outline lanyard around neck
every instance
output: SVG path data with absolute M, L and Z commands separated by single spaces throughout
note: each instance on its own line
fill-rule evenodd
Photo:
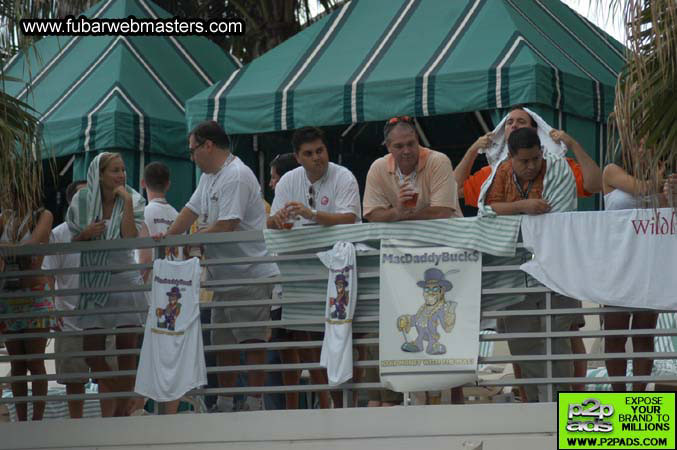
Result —
M 528 199 L 529 193 L 533 186 L 535 180 L 530 180 L 527 186 L 526 191 L 522 188 L 521 184 L 517 178 L 516 174 L 515 173 L 513 169 L 512 175 L 514 183 L 516 187 L 519 192 L 522 199 Z

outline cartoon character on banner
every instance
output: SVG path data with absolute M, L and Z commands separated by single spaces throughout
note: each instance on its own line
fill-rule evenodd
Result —
M 346 308 L 348 307 L 350 294 L 348 289 L 348 276 L 353 266 L 347 266 L 339 270 L 333 271 L 338 273 L 335 278 L 336 297 L 329 297 L 330 313 L 330 318 L 334 319 L 343 320 L 347 319 L 347 312 Z
M 181 293 L 179 287 L 175 285 L 170 291 L 165 294 L 168 296 L 168 305 L 164 308 L 156 308 L 156 316 L 158 317 L 157 324 L 157 328 L 164 328 L 171 331 L 175 331 L 175 325 L 177 317 L 180 315 L 181 309 L 181 305 L 178 301 L 181 297 Z
M 415 314 L 407 314 L 399 316 L 396 323 L 397 329 L 403 333 L 405 342 L 400 348 L 406 352 L 420 352 L 424 350 L 424 341 L 428 341 L 424 351 L 431 355 L 441 355 L 446 353 L 446 346 L 440 343 L 440 335 L 437 328 L 441 325 L 445 333 L 450 333 L 455 323 L 456 317 L 455 310 L 457 302 L 445 300 L 445 296 L 453 287 L 452 283 L 446 279 L 446 275 L 459 272 L 456 268 L 445 273 L 436 268 L 429 268 L 424 273 L 424 280 L 418 281 L 417 286 L 423 288 L 423 295 L 424 303 Z M 416 328 L 418 335 L 415 341 L 409 342 L 407 336 L 412 327 Z

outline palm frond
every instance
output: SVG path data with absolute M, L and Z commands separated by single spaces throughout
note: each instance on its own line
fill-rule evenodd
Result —
M 677 69 L 677 3 L 673 0 L 626 0 L 624 11 L 627 28 L 627 65 L 619 77 L 616 89 L 615 108 L 612 124 L 614 132 L 611 139 L 617 139 L 629 172 L 639 179 L 653 180 L 654 193 L 660 189 L 662 175 L 665 171 L 672 172 L 677 171 Z

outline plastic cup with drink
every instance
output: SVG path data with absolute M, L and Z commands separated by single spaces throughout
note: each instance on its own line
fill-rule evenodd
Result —
M 411 193 L 411 197 L 403 202 L 403 206 L 408 209 L 412 209 L 416 208 L 417 203 L 419 195 L 418 190 L 415 185 L 412 181 L 407 179 L 401 186 Z
M 289 230 L 293 228 L 294 224 L 297 219 L 297 217 L 292 213 L 291 212 L 289 207 L 285 207 L 285 219 L 283 223 L 282 224 L 283 229 Z

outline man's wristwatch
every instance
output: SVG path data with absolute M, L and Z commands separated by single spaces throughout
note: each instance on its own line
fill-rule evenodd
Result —
M 311 221 L 316 222 L 317 216 L 317 210 L 315 209 L 311 209 Z

